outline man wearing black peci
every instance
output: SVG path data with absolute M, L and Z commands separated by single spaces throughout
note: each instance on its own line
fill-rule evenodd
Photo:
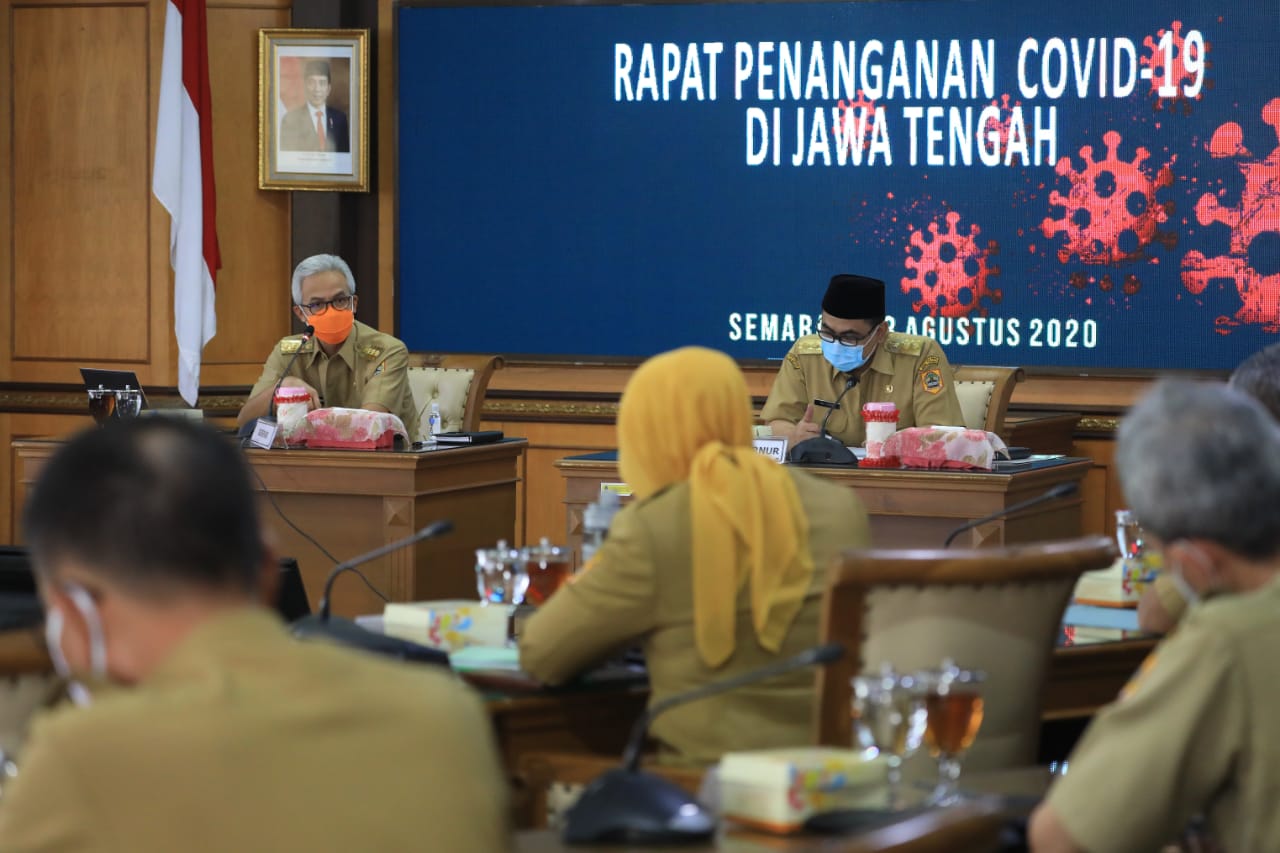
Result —
M 830 412 L 826 431 L 846 445 L 862 445 L 866 438 L 861 412 L 863 402 L 895 402 L 899 411 L 898 428 L 939 425 L 963 426 L 963 417 L 954 386 L 951 367 L 939 346 L 930 338 L 890 332 L 886 322 L 884 282 L 861 275 L 834 275 L 823 299 L 819 331 L 796 341 L 781 366 L 761 415 L 774 434 L 791 438 L 791 446 L 819 435 L 824 413 L 814 409 L 814 399 L 833 403 L 855 379 L 856 383 L 840 400 L 840 408 Z

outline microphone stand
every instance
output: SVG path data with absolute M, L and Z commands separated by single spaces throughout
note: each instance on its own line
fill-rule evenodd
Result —
M 663 778 L 639 769 L 641 748 L 652 720 L 671 708 L 814 665 L 824 665 L 844 656 L 844 646 L 830 642 L 761 668 L 674 695 L 650 707 L 634 725 L 625 750 L 621 766 L 605 773 L 590 783 L 577 801 L 567 812 L 563 839 L 568 844 L 624 842 L 635 844 L 687 843 L 707 839 L 715 832 L 716 818 L 682 789 Z
M 989 522 L 997 520 L 1034 507 L 1047 502 L 1075 494 L 1078 490 L 1078 484 L 1075 480 L 1055 486 L 1039 496 L 1020 502 L 988 515 L 963 524 L 949 533 L 944 542 L 943 549 L 949 547 L 959 534 Z
M 271 397 L 268 402 L 268 418 L 273 419 L 276 410 L 275 397 L 281 387 L 284 380 L 306 345 L 311 339 L 315 331 L 314 327 L 308 323 L 299 342 L 299 347 L 295 350 L 272 391 Z
M 790 458 L 793 463 L 818 463 L 850 465 L 856 463 L 856 457 L 844 444 L 827 433 L 827 424 L 834 410 L 838 409 L 844 396 L 858 384 L 861 376 L 853 375 L 847 381 L 845 387 L 829 407 L 820 427 L 820 435 L 800 442 L 791 449 Z
M 443 665 L 448 666 L 448 654 L 440 650 L 366 630 L 352 620 L 331 616 L 331 592 L 337 577 L 361 565 L 417 543 L 452 531 L 454 525 L 448 520 L 441 520 L 428 525 L 410 536 L 371 551 L 335 566 L 326 579 L 317 614 L 307 616 L 293 623 L 290 630 L 295 638 L 306 640 L 318 638 L 330 640 L 339 644 L 403 660 Z

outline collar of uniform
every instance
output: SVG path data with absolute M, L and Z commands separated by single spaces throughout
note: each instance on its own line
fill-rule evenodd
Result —
M 190 679 L 194 675 L 210 671 L 212 662 L 219 668 L 230 662 L 243 661 L 248 664 L 261 659 L 264 649 L 281 640 L 289 640 L 284 624 L 274 612 L 257 605 L 247 604 L 241 607 L 235 607 L 213 616 L 194 628 L 173 650 L 146 680 L 147 684 L 159 684 Z
M 350 333 L 335 355 L 343 360 L 353 372 L 358 368 L 356 358 L 358 351 L 357 343 L 362 335 L 367 336 L 372 329 L 355 319 Z M 308 366 L 313 365 L 323 351 L 320 346 L 318 341 L 313 340 L 310 351 L 303 354 L 307 359 Z

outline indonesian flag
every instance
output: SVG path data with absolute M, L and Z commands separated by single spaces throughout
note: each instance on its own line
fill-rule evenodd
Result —
M 178 384 L 182 398 L 191 406 L 197 405 L 202 349 L 216 332 L 214 285 L 220 262 L 215 226 L 215 202 L 205 0 L 169 0 L 166 17 L 152 191 L 171 216 L 170 259 L 174 272 L 174 310 L 179 359 Z

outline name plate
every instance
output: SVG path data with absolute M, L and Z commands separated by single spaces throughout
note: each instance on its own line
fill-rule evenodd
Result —
M 753 446 L 757 453 L 767 456 L 782 464 L 786 463 L 789 440 L 785 437 L 760 437 L 753 440 Z
M 267 418 L 259 418 L 256 423 L 250 441 L 250 446 L 265 449 L 271 449 L 275 441 L 278 429 L 278 425 L 275 420 Z

